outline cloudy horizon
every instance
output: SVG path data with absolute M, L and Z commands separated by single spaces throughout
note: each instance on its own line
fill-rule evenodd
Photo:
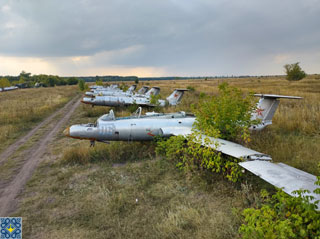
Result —
M 50 74 L 68 76 L 120 75 L 124 76 L 133 75 L 142 77 L 181 76 L 251 75 L 275 75 L 284 74 L 284 64 L 299 62 L 301 66 L 308 74 L 319 73 L 320 65 L 320 32 L 318 28 L 320 20 L 320 0 L 300 0 L 268 1 L 240 0 L 236 1 L 226 0 L 165 0 L 161 1 L 139 0 L 132 1 L 126 0 L 76 0 L 63 1 L 53 0 L 42 1 L 38 0 L 2 0 L 0 4 L 0 75 L 18 75 L 22 70 L 36 74 Z

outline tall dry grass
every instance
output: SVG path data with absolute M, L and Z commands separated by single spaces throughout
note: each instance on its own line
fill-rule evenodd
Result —
M 40 121 L 70 100 L 77 93 L 76 86 L 62 86 L 58 87 L 25 89 L 0 93 L 0 151 L 1 151 L 21 135 L 26 132 L 38 122 Z

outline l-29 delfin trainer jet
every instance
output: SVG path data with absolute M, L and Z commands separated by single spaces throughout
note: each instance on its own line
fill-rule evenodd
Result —
M 103 142 L 112 141 L 140 141 L 153 140 L 154 136 L 166 137 L 182 135 L 185 136 L 192 133 L 192 127 L 196 119 L 194 115 L 183 112 L 165 114 L 161 113 L 146 113 L 146 115 L 141 115 L 141 107 L 140 112 L 136 116 L 117 118 L 116 119 L 112 110 L 107 114 L 100 117 L 95 124 L 86 124 L 74 125 L 68 128 L 64 132 L 65 135 L 72 138 Z M 284 190 L 289 195 L 296 196 L 293 191 L 301 189 L 305 189 L 311 191 L 307 195 L 313 196 L 316 200 L 320 200 L 320 195 L 313 193 L 316 188 L 314 182 L 318 179 L 313 175 L 282 163 L 271 163 L 272 157 L 267 155 L 226 140 L 208 137 L 213 144 L 207 145 L 204 141 L 205 135 L 202 135 L 202 144 L 207 147 L 214 147 L 223 154 L 244 160 L 238 164 L 244 168 L 273 185 Z M 252 119 L 260 119 L 260 124 L 251 126 L 251 130 L 260 130 L 271 124 L 275 112 L 279 104 L 279 98 L 296 99 L 301 99 L 301 97 L 261 94 L 254 95 L 261 97 L 258 103 L 256 112 L 252 115 Z M 217 141 L 218 147 L 215 146 Z
M 156 104 L 153 103 L 151 97 L 152 95 L 156 95 L 159 93 L 160 89 L 159 87 L 153 87 L 144 95 L 121 96 L 97 96 L 94 98 L 90 98 L 84 97 L 82 101 L 81 102 L 86 104 L 90 104 L 93 106 L 124 106 L 133 105 L 135 104 L 141 106 L 151 107 L 158 106 L 163 107 L 167 105 L 171 105 L 174 106 L 178 104 L 181 100 L 185 91 L 188 91 L 185 89 L 175 89 L 171 95 L 164 100 L 160 99 L 158 101 Z
M 119 95 L 133 95 L 134 92 L 137 86 L 138 85 L 133 85 L 129 87 L 127 91 L 124 91 L 118 88 L 100 88 L 85 92 L 85 95 L 88 96 L 95 96 L 99 95 L 102 96 Z

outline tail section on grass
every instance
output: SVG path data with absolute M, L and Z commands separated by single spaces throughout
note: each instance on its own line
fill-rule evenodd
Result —
M 290 96 L 279 95 L 267 94 L 255 94 L 254 96 L 260 97 L 260 99 L 257 105 L 256 111 L 252 114 L 252 119 L 255 120 L 259 120 L 261 121 L 259 125 L 256 125 L 252 127 L 252 129 L 257 130 L 263 129 L 265 127 L 272 124 L 272 119 L 278 107 L 280 102 L 279 98 L 292 99 L 302 99 L 302 97 Z

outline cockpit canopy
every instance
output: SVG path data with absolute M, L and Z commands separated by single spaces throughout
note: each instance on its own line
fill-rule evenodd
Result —
M 116 120 L 113 110 L 111 110 L 110 109 L 109 114 L 105 114 L 101 116 L 98 120 L 98 121 L 102 120 L 100 121 L 112 121 Z

